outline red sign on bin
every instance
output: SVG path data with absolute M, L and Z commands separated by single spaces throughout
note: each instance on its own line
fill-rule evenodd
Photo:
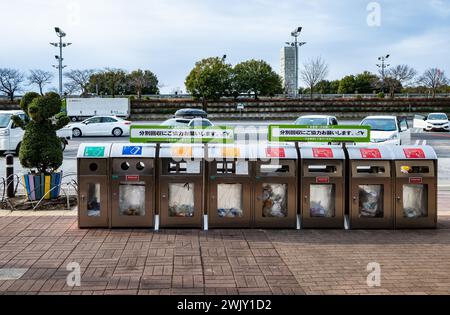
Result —
M 328 177 L 316 177 L 316 183 L 321 184 L 326 184 L 330 183 L 330 178 Z
M 283 148 L 266 148 L 266 156 L 272 158 L 277 158 L 277 157 L 281 158 L 285 158 L 285 149 Z
M 139 175 L 126 175 L 126 181 L 139 181 L 140 178 Z
M 423 182 L 423 178 L 419 177 L 413 177 L 409 178 L 409 183 L 412 184 L 422 184 Z
M 313 156 L 316 158 L 332 158 L 334 157 L 333 150 L 330 148 L 313 148 Z
M 408 149 L 403 149 L 406 158 L 411 159 L 424 159 L 426 158 L 425 154 L 423 150 L 419 148 L 410 148 Z
M 382 158 L 381 153 L 379 149 L 360 149 L 362 159 L 380 159 Z

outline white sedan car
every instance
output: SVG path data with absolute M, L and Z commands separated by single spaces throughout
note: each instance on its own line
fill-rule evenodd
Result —
M 95 116 L 78 123 L 71 123 L 64 128 L 67 129 L 71 129 L 73 137 L 92 136 L 113 136 L 117 137 L 129 135 L 131 122 L 122 119 L 114 116 Z

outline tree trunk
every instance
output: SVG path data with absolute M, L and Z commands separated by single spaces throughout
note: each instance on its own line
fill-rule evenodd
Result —
M 313 99 L 313 86 L 310 86 L 310 98 Z
M 43 85 L 39 84 L 39 90 L 42 97 L 44 95 L 43 92 L 42 86 Z
M 13 102 L 14 100 L 14 92 L 11 92 L 9 93 L 8 94 L 10 98 L 10 101 Z
M 139 100 L 141 100 L 141 98 L 142 94 L 141 96 L 142 93 L 140 89 L 138 90 L 137 91 L 137 95 Z
M 202 108 L 206 113 L 207 111 L 207 100 L 203 98 L 202 101 Z

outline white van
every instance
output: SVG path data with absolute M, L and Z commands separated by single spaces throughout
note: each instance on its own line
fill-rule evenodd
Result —
M 24 134 L 24 130 L 14 124 L 11 118 L 13 115 L 17 115 L 24 121 L 30 120 L 23 110 L 4 110 L 0 112 L 0 152 L 10 151 L 14 151 L 18 153 Z M 61 138 L 61 143 L 63 150 L 68 143 L 67 140 L 71 139 L 72 135 L 70 129 L 69 131 L 62 129 L 57 131 L 57 135 Z

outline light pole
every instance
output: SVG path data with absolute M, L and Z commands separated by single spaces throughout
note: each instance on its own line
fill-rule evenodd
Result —
M 390 66 L 390 64 L 386 64 L 387 58 L 388 60 L 390 56 L 388 53 L 387 55 L 379 57 L 378 58 L 379 61 L 381 61 L 381 64 L 377 64 L 377 68 L 378 66 L 381 70 L 382 83 L 382 90 L 384 93 L 385 81 L 385 69 Z
M 55 31 L 57 35 L 59 38 L 59 42 L 55 43 L 49 43 L 53 46 L 59 48 L 59 56 L 55 54 L 55 58 L 58 62 L 58 65 L 53 65 L 53 67 L 58 69 L 59 73 L 59 93 L 62 98 L 63 92 L 62 75 L 62 71 L 66 66 L 67 65 L 63 65 L 63 48 L 68 46 L 72 44 L 73 43 L 63 43 L 62 38 L 66 36 L 66 34 L 63 30 L 58 27 L 55 27 Z
M 294 73 L 295 78 L 294 79 L 295 83 L 294 96 L 296 97 L 298 94 L 298 89 L 299 85 L 298 78 L 298 67 L 299 69 L 298 62 L 298 48 L 306 44 L 306 42 L 298 42 L 298 37 L 299 37 L 302 30 L 302 27 L 298 27 L 293 31 L 291 32 L 291 36 L 294 37 L 294 42 L 286 42 L 286 44 L 295 47 L 295 75 Z

